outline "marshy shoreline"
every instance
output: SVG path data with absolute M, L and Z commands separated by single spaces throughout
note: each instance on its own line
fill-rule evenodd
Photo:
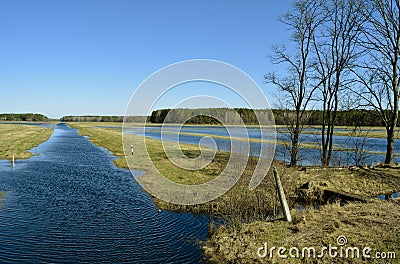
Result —
M 210 222 L 210 239 L 201 244 L 206 258 L 217 263 L 273 263 L 280 260 L 276 257 L 264 259 L 257 256 L 257 250 L 267 241 L 273 245 L 298 246 L 333 244 L 340 234 L 346 235 L 352 245 L 373 245 L 375 250 L 395 251 L 399 255 L 400 227 L 400 199 L 378 200 L 374 196 L 400 192 L 400 169 L 396 167 L 344 167 L 338 168 L 304 167 L 288 168 L 283 162 L 275 161 L 273 165 L 277 167 L 283 183 L 293 217 L 293 223 L 284 222 L 280 214 L 271 171 L 268 172 L 262 184 L 253 191 L 248 191 L 248 185 L 256 159 L 251 157 L 243 175 L 235 187 L 219 198 L 205 204 L 189 206 L 172 204 L 153 198 L 154 203 L 161 209 L 177 212 L 189 212 L 207 215 L 224 218 L 224 224 L 215 229 Z M 128 168 L 122 147 L 121 129 L 105 128 L 111 124 L 99 123 L 67 123 L 72 127 L 78 129 L 80 134 L 88 136 L 90 141 L 106 148 L 119 157 L 113 161 L 119 167 Z M 181 174 L 165 161 L 166 157 L 161 154 L 162 148 L 159 140 L 145 139 L 150 145 L 154 155 L 159 157 L 158 162 L 164 166 L 167 177 L 179 183 L 194 184 L 210 180 L 212 174 L 218 173 L 226 160 L 227 153 L 221 152 L 205 175 Z M 349 194 L 364 197 L 365 201 L 348 202 L 344 205 L 337 199 L 327 203 L 320 200 L 324 191 Z M 196 155 L 198 149 L 194 146 L 182 144 L 184 154 Z M 313 188 L 302 193 L 300 187 L 308 182 L 312 183 Z M 307 260 L 291 259 L 290 263 L 317 261 L 313 259 Z M 140 163 L 140 156 L 136 165 L 138 169 L 146 170 L 146 166 Z M 318 259 L 317 263 L 331 263 L 331 258 Z M 304 209 L 300 210 L 295 208 L 301 202 Z M 348 260 L 338 259 L 338 263 L 347 263 Z M 362 259 L 355 259 L 350 263 L 359 263 Z M 313 208 L 315 204 L 320 204 L 317 211 Z M 132 139 L 139 139 L 139 136 L 132 135 Z M 194 181 L 189 177 L 198 177 Z M 146 180 L 146 174 L 141 179 Z
M 43 122 L 37 123 L 31 123 L 35 125 L 26 125 L 32 122 L 2 122 L 0 125 L 0 159 L 12 160 L 13 155 L 15 159 L 26 159 L 32 157 L 34 154 L 28 151 L 49 139 L 53 132 L 53 127 L 38 126 L 35 124 L 43 124 Z

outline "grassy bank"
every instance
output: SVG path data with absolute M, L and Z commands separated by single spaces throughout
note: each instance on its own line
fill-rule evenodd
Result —
M 135 153 L 134 158 L 130 155 L 126 158 L 130 159 L 132 167 L 139 170 L 146 170 L 148 174 L 152 172 L 152 168 L 154 164 L 161 173 L 174 182 L 185 184 L 198 184 L 206 182 L 213 178 L 219 171 L 219 167 L 217 168 L 215 163 L 208 166 L 199 172 L 197 171 L 187 171 L 176 166 L 171 162 L 169 160 L 164 152 L 161 140 L 146 139 L 146 143 L 147 149 L 153 160 L 153 165 L 148 163 L 144 158 L 144 153 Z M 122 144 L 122 139 L 121 128 L 105 128 L 114 124 L 113 123 L 67 123 L 72 127 L 78 129 L 80 134 L 89 137 L 89 140 L 97 145 L 102 146 L 114 153 L 118 158 L 114 160 L 114 163 L 121 168 L 128 168 Z M 192 156 L 196 156 L 200 154 L 200 149 L 196 146 L 188 144 L 181 144 L 182 151 L 187 155 Z M 136 147 L 143 138 L 135 135 L 128 135 L 130 144 L 135 145 L 134 149 L 138 149 Z M 175 147 L 175 143 L 166 142 L 165 144 L 171 147 Z
M 105 128 L 99 126 L 121 126 L 121 123 L 79 123 L 81 122 L 74 123 L 70 122 L 66 123 L 71 127 L 78 129 L 80 135 L 88 136 L 90 141 L 99 146 L 104 147 L 110 151 L 116 156 L 119 157 L 113 162 L 118 166 L 122 168 L 129 168 L 125 160 L 124 154 L 122 146 L 122 138 L 121 129 Z
M 248 219 L 253 217 L 257 214 L 261 214 L 265 217 L 271 214 L 271 205 L 275 203 L 275 199 L 272 199 L 271 191 L 273 191 L 272 176 L 262 184 L 264 187 L 251 192 L 249 191 L 248 186 L 256 160 L 255 158 L 251 158 L 243 176 L 231 190 L 221 197 L 209 203 L 200 205 L 188 206 L 171 204 L 155 198 L 154 201 L 159 207 L 166 210 L 181 211 L 189 211 L 197 213 L 209 213 L 221 216 L 232 212 L 237 211 L 238 216 Z M 217 153 L 214 159 L 209 165 L 202 169 L 197 171 L 186 170 L 178 167 L 170 161 L 164 153 L 161 141 L 158 140 L 146 139 L 147 150 L 152 158 L 153 164 L 149 164 L 143 157 L 144 153 L 135 153 L 134 157 L 129 155 L 127 158 L 132 160 L 133 168 L 138 169 L 146 170 L 147 173 L 143 176 L 138 178 L 139 181 L 145 181 L 150 180 L 154 171 L 154 164 L 161 173 L 166 177 L 175 182 L 183 184 L 198 184 L 206 182 L 212 179 L 220 173 L 224 168 L 229 157 L 229 153 L 221 151 Z M 127 168 L 127 164 L 123 152 L 121 130 L 120 128 L 104 128 L 112 124 L 102 123 L 67 123 L 72 127 L 79 129 L 79 133 L 83 135 L 89 136 L 89 140 L 98 145 L 105 147 L 119 157 L 114 161 L 116 165 L 123 168 Z M 197 157 L 200 153 L 198 146 L 186 144 L 179 144 L 186 156 Z M 143 137 L 133 135 L 129 135 L 129 141 L 134 145 L 143 140 Z M 167 146 L 176 147 L 175 143 L 164 142 Z M 243 204 L 240 208 L 235 205 L 239 202 Z M 246 212 L 242 213 L 245 206 Z
M 351 170 L 347 168 L 321 168 L 317 167 L 304 170 L 297 168 L 286 168 L 281 162 L 276 162 L 275 164 L 282 175 L 284 181 L 287 181 L 287 185 L 296 186 L 307 181 L 313 181 L 327 188 L 353 193 L 365 196 L 371 196 L 399 191 L 400 185 L 400 177 L 398 169 L 384 168 L 364 168 L 355 170 Z M 197 172 L 193 172 L 181 169 L 169 161 L 163 150 L 162 145 L 160 140 L 146 139 L 147 149 L 154 160 L 154 164 L 171 180 L 184 184 L 197 184 L 211 179 L 220 172 L 230 153 L 220 151 L 209 168 Z M 105 147 L 119 157 L 115 161 L 116 165 L 123 168 L 128 168 L 125 158 L 122 145 L 121 123 L 81 123 L 68 123 L 70 126 L 78 129 L 81 135 L 89 136 L 89 140 L 96 144 Z M 180 144 L 184 153 L 190 156 L 195 156 L 201 152 L 197 146 L 188 144 Z M 145 164 L 141 157 L 143 153 L 135 153 L 135 160 L 134 167 L 138 169 L 148 170 L 152 164 Z M 252 171 L 252 167 L 257 159 L 251 158 L 243 176 L 251 176 Z M 141 136 L 129 135 L 129 138 L 133 144 L 143 139 Z M 164 142 L 168 145 L 175 145 L 174 143 Z M 111 126 L 115 126 L 115 128 L 107 128 Z
M 292 210 L 294 223 L 279 221 L 268 222 L 264 221 L 257 221 L 242 224 L 240 229 L 222 226 L 215 232 L 204 249 L 207 256 L 217 263 L 400 263 L 399 255 L 400 227 L 400 203 L 395 201 L 376 201 L 365 204 L 354 203 L 343 206 L 332 204 L 324 206 L 319 210 L 309 209 L 302 212 Z M 397 259 L 384 260 L 356 258 L 330 258 L 327 251 L 323 258 L 308 257 L 307 252 L 303 259 L 302 249 L 306 247 L 315 247 L 317 257 L 321 252 L 322 247 L 331 245 L 339 247 L 336 240 L 340 236 L 346 236 L 348 243 L 343 247 L 358 247 L 361 257 L 364 246 L 372 249 L 370 254 L 374 259 L 376 251 L 385 252 L 396 252 Z M 267 255 L 263 258 L 258 256 L 258 249 L 264 246 L 267 241 Z M 280 246 L 287 249 L 283 254 L 288 256 L 287 260 L 277 256 L 277 250 Z M 292 251 L 294 257 L 288 254 L 291 247 L 299 249 L 299 257 L 296 256 L 296 251 Z M 270 258 L 269 252 L 272 247 L 276 248 Z M 263 249 L 260 254 L 263 255 Z
M 11 160 L 14 153 L 15 159 L 25 159 L 31 157 L 33 154 L 27 151 L 43 142 L 47 141 L 53 132 L 53 128 L 48 128 L 36 126 L 27 125 L 19 124 L 0 124 L 0 159 L 6 159 Z
M 345 235 L 353 246 L 369 246 L 376 250 L 396 251 L 400 255 L 398 243 L 399 239 L 400 205 L 398 201 L 378 201 L 372 197 L 379 194 L 388 194 L 400 191 L 400 170 L 395 168 L 321 168 L 315 167 L 304 170 L 300 168 L 288 168 L 280 162 L 273 162 L 280 174 L 289 202 L 294 219 L 292 224 L 281 221 L 277 211 L 279 204 L 276 195 L 272 172 L 267 172 L 264 181 L 254 191 L 249 191 L 248 187 L 257 159 L 250 158 L 243 175 L 232 189 L 214 201 L 199 205 L 192 206 L 174 205 L 157 199 L 153 199 L 160 208 L 175 211 L 188 211 L 196 213 L 207 213 L 225 218 L 225 225 L 215 230 L 211 224 L 210 229 L 211 236 L 204 249 L 207 256 L 219 263 L 263 263 L 278 262 L 279 259 L 262 259 L 257 257 L 257 249 L 267 242 L 276 247 L 305 246 L 319 246 L 336 243 L 336 236 Z M 220 173 L 224 167 L 229 156 L 227 152 L 218 152 L 212 163 L 200 171 L 189 171 L 179 168 L 169 161 L 162 148 L 161 141 L 146 139 L 147 148 L 155 166 L 167 177 L 173 181 L 185 184 L 197 184 L 210 180 Z M 127 167 L 122 146 L 121 128 L 107 128 L 103 126 L 122 125 L 105 123 L 69 123 L 73 127 L 79 129 L 80 134 L 89 136 L 91 141 L 108 149 L 120 157 L 114 161 L 120 167 Z M 297 188 L 308 181 L 313 182 L 315 192 L 311 193 L 310 197 L 305 197 L 306 201 L 319 200 L 312 195 L 326 191 L 343 192 L 364 196 L 368 198 L 366 203 L 354 203 L 342 207 L 336 204 L 323 205 L 320 210 L 308 209 L 302 212 L 296 211 L 295 207 L 303 198 Z M 143 153 L 135 153 L 133 162 L 135 168 L 147 170 L 147 174 L 139 179 L 145 181 L 152 172 L 152 164 L 148 164 L 143 157 Z M 200 153 L 197 146 L 181 144 L 184 154 L 194 157 Z M 129 141 L 134 145 L 144 137 L 129 135 Z M 311 260 L 310 262 L 332 263 L 332 259 Z M 290 259 L 289 263 L 295 263 L 300 261 Z M 334 260 L 340 263 L 347 263 L 346 261 Z M 355 259 L 350 262 L 358 263 Z M 131 155 L 127 159 L 133 159 Z

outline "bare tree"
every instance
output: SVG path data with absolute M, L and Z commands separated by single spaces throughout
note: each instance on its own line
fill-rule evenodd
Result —
M 347 149 L 347 154 L 348 158 L 353 164 L 357 166 L 361 166 L 364 165 L 369 156 L 369 148 L 368 146 L 371 140 L 369 137 L 370 129 L 364 130 L 361 126 L 357 125 L 356 124 L 354 128 L 352 131 L 349 135 L 347 140 L 351 149 Z
M 274 46 L 271 58 L 272 63 L 277 64 L 284 64 L 288 66 L 288 74 L 281 79 L 274 71 L 265 75 L 266 81 L 273 84 L 282 92 L 289 96 L 286 102 L 288 108 L 294 109 L 294 114 L 293 118 L 288 119 L 287 126 L 290 135 L 291 147 L 291 153 L 290 166 L 296 167 L 299 147 L 299 137 L 302 131 L 306 108 L 309 103 L 316 88 L 311 85 L 310 78 L 311 74 L 309 73 L 311 60 L 312 43 L 316 29 L 321 24 L 319 2 L 310 0 L 299 0 L 294 2 L 292 10 L 280 19 L 281 22 L 287 25 L 292 32 L 291 42 L 293 42 L 295 52 L 292 54 L 287 51 L 286 47 L 282 46 Z
M 394 151 L 394 137 L 399 115 L 399 88 L 400 82 L 399 77 L 400 67 L 399 63 L 400 41 L 400 20 L 399 16 L 400 10 L 400 0 L 370 0 L 366 2 L 369 8 L 364 14 L 368 22 L 363 31 L 364 39 L 360 44 L 366 48 L 367 54 L 366 60 L 355 72 L 361 84 L 360 90 L 353 90 L 365 101 L 367 106 L 377 111 L 386 129 L 387 141 L 387 147 L 385 161 L 383 161 L 387 164 L 393 163 Z
M 326 16 L 323 25 L 315 36 L 313 42 L 316 56 L 315 71 L 315 80 L 318 84 L 322 105 L 321 150 L 321 162 L 323 166 L 329 166 L 331 159 L 333 147 L 333 135 L 341 93 L 355 79 L 351 77 L 351 68 L 360 54 L 360 50 L 357 45 L 364 19 L 362 13 L 364 6 L 361 0 L 332 0 L 330 1 L 323 1 L 322 6 L 323 12 Z

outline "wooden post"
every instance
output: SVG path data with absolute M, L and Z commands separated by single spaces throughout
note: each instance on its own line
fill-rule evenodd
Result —
M 288 203 L 286 199 L 283 187 L 276 169 L 276 167 L 273 167 L 273 172 L 275 180 L 279 198 L 281 206 L 282 211 L 284 216 L 285 221 L 290 222 L 292 222 L 292 220 L 289 208 Z

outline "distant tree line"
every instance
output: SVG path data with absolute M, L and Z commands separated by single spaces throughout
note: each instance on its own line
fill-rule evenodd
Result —
M 180 123 L 184 122 L 188 124 L 239 124 L 238 116 L 247 125 L 257 125 L 258 123 L 255 111 L 264 113 L 259 116 L 265 116 L 267 112 L 266 110 L 255 110 L 243 108 L 228 109 L 226 108 L 209 108 L 205 109 L 162 109 L 153 111 L 149 119 L 150 122 L 155 123 Z M 383 126 L 382 120 L 379 117 L 379 113 L 374 110 L 343 110 L 337 111 L 337 117 L 335 121 L 335 126 Z M 324 112 L 321 110 L 306 110 L 304 115 L 308 118 L 305 118 L 304 125 L 321 125 L 324 117 Z M 295 110 L 273 109 L 272 112 L 273 112 L 276 125 L 286 125 L 289 118 L 290 120 L 295 113 Z M 219 121 L 212 117 L 219 117 Z M 267 121 L 271 121 L 270 117 Z
M 355 127 L 364 126 L 368 127 L 379 126 L 384 126 L 384 122 L 379 117 L 380 113 L 375 110 L 356 109 L 352 110 L 337 110 L 334 126 L 348 126 Z M 305 125 L 312 125 L 319 126 L 323 124 L 324 120 L 324 110 L 305 110 L 305 117 L 303 123 Z M 278 125 L 287 125 L 287 115 L 294 115 L 295 111 L 290 110 L 274 109 L 275 123 Z M 398 120 L 397 124 L 400 125 L 400 120 Z
M 41 114 L 27 113 L 19 114 L 11 113 L 7 113 L 5 114 L 0 114 L 0 121 L 42 121 L 47 121 L 50 119 L 46 116 Z
M 271 123 L 273 119 L 272 112 L 265 110 L 255 110 L 243 108 L 237 108 L 233 109 L 227 108 L 202 108 L 198 109 L 162 109 L 153 111 L 149 119 L 150 122 L 155 123 L 175 123 L 198 124 L 239 124 L 242 122 L 247 125 L 253 125 L 258 124 L 258 119 L 263 124 Z
M 236 125 L 242 122 L 247 125 L 258 125 L 256 111 L 260 117 L 265 119 L 262 122 L 263 124 L 272 122 L 271 111 L 263 110 L 255 110 L 244 108 L 236 108 L 232 109 L 224 108 L 203 108 L 201 109 L 166 109 L 154 110 L 150 116 L 130 116 L 126 117 L 122 116 L 93 116 L 89 115 L 81 116 L 64 116 L 59 121 L 68 122 L 141 122 L 147 121 L 153 123 L 175 123 L 198 124 L 208 124 L 212 125 L 225 124 Z M 383 122 L 379 117 L 379 112 L 375 110 L 356 109 L 354 110 L 341 110 L 337 111 L 337 117 L 335 121 L 335 126 L 349 126 L 353 127 L 364 126 L 370 127 L 375 126 L 384 126 Z M 49 119 L 45 116 L 36 114 L 0 114 L 0 120 L 9 121 L 46 121 Z M 324 113 L 322 110 L 306 110 L 304 114 L 305 116 L 303 124 L 319 126 L 323 123 Z M 276 125 L 286 125 L 289 119 L 295 115 L 295 111 L 287 109 L 272 109 L 272 111 Z M 397 122 L 400 126 L 400 121 Z
M 142 122 L 148 118 L 145 116 L 126 116 L 128 117 L 120 116 L 99 116 L 85 115 L 83 116 L 65 116 L 60 119 L 60 121 L 65 122 L 124 122 L 122 121 L 129 122 Z
M 98 116 L 87 115 L 83 116 L 65 116 L 60 119 L 60 121 L 67 122 L 121 122 L 123 121 L 123 117 L 121 116 Z

